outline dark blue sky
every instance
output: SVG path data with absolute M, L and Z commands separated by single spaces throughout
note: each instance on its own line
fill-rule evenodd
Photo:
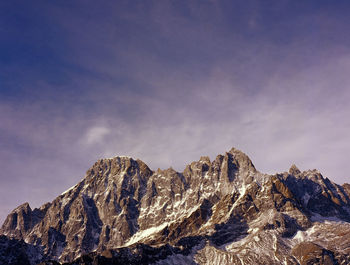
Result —
M 91 164 L 99 158 L 125 154 L 144 160 L 153 169 L 171 167 L 182 170 L 185 164 L 207 154 L 212 158 L 234 146 L 246 152 L 260 171 L 270 173 L 287 170 L 293 162 L 303 170 L 316 167 L 326 176 L 339 183 L 349 182 L 350 117 L 350 36 L 350 3 L 346 1 L 161 1 L 1 1 L 0 9 L 0 222 L 16 205 L 28 201 L 34 208 L 52 199 L 81 179 Z

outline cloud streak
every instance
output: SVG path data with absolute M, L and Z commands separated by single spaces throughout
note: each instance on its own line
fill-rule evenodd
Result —
M 86 133 L 83 140 L 83 143 L 85 143 L 88 145 L 98 144 L 102 142 L 105 137 L 110 133 L 110 129 L 106 127 L 99 126 L 96 126 L 89 128 Z

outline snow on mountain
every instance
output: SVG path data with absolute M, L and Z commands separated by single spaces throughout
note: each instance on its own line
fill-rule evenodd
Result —
M 52 201 L 33 211 L 27 202 L 13 210 L 6 219 L 0 230 L 0 262 L 11 264 L 35 264 L 41 261 L 48 265 L 57 262 L 72 264 L 350 264 L 350 187 L 347 183 L 342 186 L 335 184 L 316 170 L 301 172 L 294 164 L 288 172 L 272 175 L 258 172 L 247 155 L 234 148 L 223 155 L 218 155 L 213 162 L 207 156 L 188 165 L 182 173 L 172 169 L 152 171 L 144 162 L 127 157 L 117 157 L 99 160 L 88 170 L 84 179 Z M 9 244 L 17 245 L 20 250 L 17 255 L 9 250 Z

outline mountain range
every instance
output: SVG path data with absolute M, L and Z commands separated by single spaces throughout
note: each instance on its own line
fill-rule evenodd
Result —
M 32 210 L 28 203 L 21 204 L 8 215 L 0 230 L 0 264 L 18 265 L 51 264 L 81 265 L 118 264 L 243 264 L 350 264 L 350 184 L 338 185 L 322 175 L 318 170 L 301 171 L 294 165 L 286 172 L 270 175 L 259 172 L 247 155 L 233 147 L 229 152 L 218 156 L 212 161 L 206 156 L 188 165 L 182 173 L 172 169 L 152 171 L 143 161 L 123 156 L 98 160 L 86 173 L 85 177 L 73 187 L 63 193 L 52 201 Z

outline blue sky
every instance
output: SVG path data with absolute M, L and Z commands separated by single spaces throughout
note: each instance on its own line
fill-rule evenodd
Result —
M 14 208 L 27 200 L 33 208 L 53 199 L 62 192 L 82 179 L 85 172 L 98 158 L 126 155 L 142 159 L 153 169 L 173 167 L 180 171 L 189 163 L 203 155 L 209 155 L 211 159 L 235 146 L 248 154 L 259 171 L 270 173 L 285 171 L 294 163 L 302 169 L 317 168 L 326 176 L 339 183 L 349 182 L 350 126 L 350 77 L 349 1 L 163 1 L 1 1 L 0 9 L 0 222 Z

